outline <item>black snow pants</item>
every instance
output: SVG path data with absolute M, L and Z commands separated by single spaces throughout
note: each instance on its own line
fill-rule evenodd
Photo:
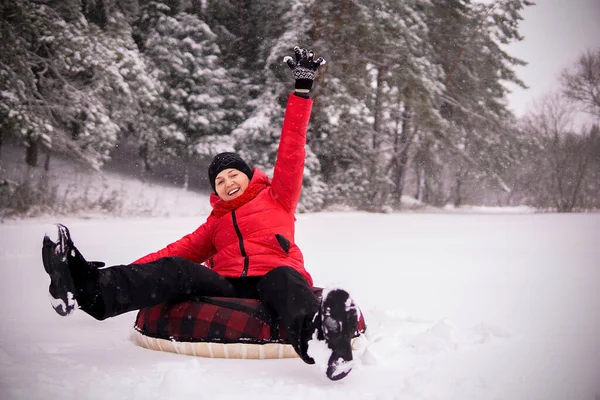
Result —
M 273 310 L 287 331 L 290 342 L 304 361 L 308 363 L 315 362 L 306 354 L 307 343 L 315 329 L 313 318 L 319 307 L 319 302 L 305 278 L 295 269 L 285 266 L 278 267 L 259 277 L 233 278 L 225 278 L 207 267 L 179 257 L 168 257 L 144 264 L 121 265 L 99 269 L 86 265 L 69 266 L 77 290 L 76 298 L 81 309 L 96 319 L 101 320 L 128 312 L 161 304 L 179 302 L 198 296 L 237 297 L 258 299 Z

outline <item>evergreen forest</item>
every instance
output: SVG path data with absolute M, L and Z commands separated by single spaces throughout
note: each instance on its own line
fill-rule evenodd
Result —
M 596 124 L 575 125 L 572 114 L 579 110 L 600 120 L 600 49 L 592 49 L 562 75 L 562 91 L 543 100 L 539 107 L 518 120 L 509 109 L 506 96 L 510 87 L 526 87 L 514 70 L 527 62 L 507 54 L 506 45 L 523 39 L 518 31 L 524 8 L 536 6 L 529 0 L 403 0 L 7 0 L 0 4 L 0 164 L 6 143 L 16 143 L 23 149 L 23 164 L 32 169 L 48 169 L 54 155 L 67 155 L 86 168 L 99 171 L 128 148 L 127 158 L 135 160 L 140 176 L 175 167 L 182 186 L 209 189 L 204 172 L 210 159 L 220 151 L 236 151 L 255 166 L 272 173 L 287 96 L 293 89 L 293 78 L 282 57 L 293 54 L 294 45 L 309 48 L 328 61 L 319 71 L 312 95 L 314 105 L 308 135 L 307 155 L 300 211 L 318 211 L 337 204 L 375 212 L 401 209 L 406 196 L 430 206 L 474 204 L 501 206 L 525 205 L 562 212 L 600 208 L 600 130 Z

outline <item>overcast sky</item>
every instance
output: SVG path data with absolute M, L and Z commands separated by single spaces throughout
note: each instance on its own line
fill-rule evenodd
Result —
M 510 107 L 518 116 L 522 116 L 543 94 L 557 88 L 557 80 L 562 70 L 573 64 L 586 49 L 600 49 L 600 0 L 537 0 L 535 6 L 527 7 L 523 13 L 524 20 L 520 23 L 519 32 L 525 37 L 523 41 L 508 46 L 508 53 L 528 62 L 527 66 L 517 68 L 518 76 L 531 88 L 524 90 L 510 87 L 514 92 L 508 96 Z

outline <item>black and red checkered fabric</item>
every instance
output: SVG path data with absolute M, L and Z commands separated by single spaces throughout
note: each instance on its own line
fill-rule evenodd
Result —
M 170 305 L 161 305 L 140 310 L 136 318 L 135 329 L 144 335 L 168 340 L 194 342 L 247 343 L 259 344 L 272 343 L 278 343 L 289 344 L 285 330 L 278 323 L 275 315 L 258 300 L 253 299 L 214 297 L 202 297 L 197 299 Z M 361 313 L 357 331 L 355 337 L 365 332 L 366 325 Z M 315 287 L 315 293 L 320 297 L 322 289 Z

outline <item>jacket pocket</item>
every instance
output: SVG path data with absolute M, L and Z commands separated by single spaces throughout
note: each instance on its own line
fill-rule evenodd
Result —
M 290 241 L 282 235 L 280 234 L 276 234 L 275 236 L 279 244 L 283 251 L 287 254 L 289 254 L 290 246 Z

